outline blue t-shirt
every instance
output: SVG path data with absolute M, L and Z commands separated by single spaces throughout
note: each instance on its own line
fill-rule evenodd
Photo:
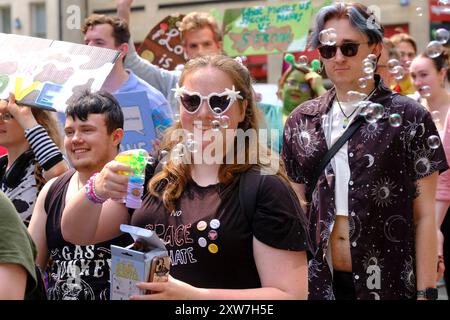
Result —
M 152 117 L 153 122 L 158 138 L 161 138 L 161 133 L 173 124 L 172 114 L 171 109 L 166 99 L 161 92 L 156 89 L 135 75 L 132 71 L 127 69 L 129 76 L 128 80 L 114 93 L 123 93 L 135 91 L 145 91 L 147 95 L 149 102 L 150 108 L 152 108 Z

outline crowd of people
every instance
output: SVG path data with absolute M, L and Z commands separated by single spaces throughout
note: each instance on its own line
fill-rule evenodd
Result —
M 119 230 L 122 223 L 152 230 L 164 241 L 173 262 L 166 282 L 140 282 L 136 286 L 148 294 L 129 296 L 132 300 L 187 299 L 235 299 L 386 300 L 399 299 L 436 300 L 438 281 L 444 276 L 446 286 L 450 285 L 446 263 L 450 258 L 447 214 L 450 204 L 450 130 L 449 55 L 445 50 L 435 57 L 419 52 L 412 36 L 402 33 L 386 39 L 382 26 L 376 23 L 374 14 L 360 3 L 336 3 L 321 8 L 314 19 L 308 47 L 318 51 L 319 59 L 311 66 L 288 55 L 289 66 L 279 79 L 278 95 L 283 105 L 280 120 L 284 125 L 280 151 L 266 142 L 261 132 L 271 129 L 259 100 L 249 71 L 240 58 L 227 57 L 222 48 L 222 34 L 215 19 L 207 13 L 193 12 L 184 17 L 179 27 L 187 63 L 173 71 L 164 70 L 137 55 L 129 29 L 132 0 L 117 0 L 117 16 L 89 15 L 82 28 L 85 44 L 117 50 L 121 54 L 99 92 L 79 91 L 66 108 L 62 134 L 52 112 L 20 105 L 12 94 L 0 103 L 0 145 L 8 151 L 0 160 L 0 299 L 101 300 L 110 299 L 111 245 L 128 246 L 134 239 Z M 130 166 L 116 160 L 124 133 L 124 115 L 114 93 L 145 91 L 153 121 L 158 123 L 153 149 L 146 165 L 141 208 L 128 209 L 123 202 L 128 190 Z

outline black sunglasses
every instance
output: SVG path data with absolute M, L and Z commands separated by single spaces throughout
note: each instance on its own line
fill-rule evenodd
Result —
M 348 57 L 352 57 L 356 55 L 357 55 L 359 47 L 362 44 L 368 44 L 366 43 L 360 43 L 346 42 L 339 46 L 333 45 L 334 46 L 326 45 L 318 47 L 321 56 L 325 59 L 329 59 L 333 58 L 336 54 L 337 50 L 339 47 L 341 52 L 344 56 Z

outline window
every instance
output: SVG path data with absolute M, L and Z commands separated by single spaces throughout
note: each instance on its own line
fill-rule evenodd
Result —
M 46 12 L 45 3 L 32 3 L 31 6 L 31 35 L 35 37 L 46 38 L 47 33 L 46 30 Z
M 9 7 L 0 7 L 0 32 L 5 33 L 11 33 L 11 8 Z

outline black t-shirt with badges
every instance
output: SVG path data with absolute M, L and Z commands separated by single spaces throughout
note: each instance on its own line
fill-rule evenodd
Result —
M 257 195 L 256 208 L 252 217 L 242 214 L 240 207 L 238 183 L 234 183 L 224 189 L 220 184 L 202 187 L 190 181 L 182 196 L 176 203 L 177 210 L 170 213 L 164 208 L 162 201 L 148 193 L 144 197 L 142 207 L 133 213 L 131 224 L 155 231 L 159 237 L 168 243 L 166 246 L 172 261 L 171 275 L 175 278 L 197 287 L 234 289 L 262 287 L 253 257 L 252 241 L 254 236 L 260 241 L 272 247 L 285 250 L 304 251 L 308 248 L 303 223 L 302 213 L 295 195 L 290 190 L 286 182 L 277 176 L 269 175 L 264 179 Z

